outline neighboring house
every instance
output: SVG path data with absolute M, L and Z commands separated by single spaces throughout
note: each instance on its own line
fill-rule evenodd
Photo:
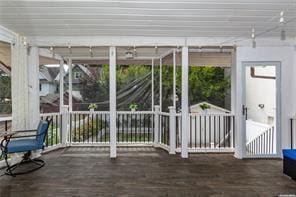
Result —
M 59 112 L 59 108 L 60 98 L 59 94 L 47 94 L 49 95 L 40 97 L 40 113 L 46 113 Z M 73 91 L 72 94 L 72 99 L 73 103 L 77 103 L 81 102 L 81 96 L 77 92 L 73 94 Z M 69 101 L 69 94 L 67 90 L 64 94 L 64 103 L 68 103 Z M 77 107 L 73 104 L 73 110 L 76 110 Z
M 53 112 L 59 112 L 59 80 L 60 78 L 59 67 L 50 67 L 42 66 L 40 69 L 40 77 L 39 75 L 40 83 L 40 110 L 42 113 Z M 81 103 L 82 97 L 80 93 L 82 81 L 82 79 L 87 79 L 93 76 L 97 71 L 96 69 L 88 68 L 82 65 L 77 64 L 73 65 L 72 72 L 72 87 L 73 91 L 72 92 L 73 110 L 78 109 L 77 103 Z M 69 71 L 67 71 L 64 76 L 64 81 L 66 87 L 69 85 Z M 68 103 L 69 94 L 67 88 L 65 87 L 64 99 L 64 104 Z
M 202 103 L 195 104 L 190 106 L 190 112 L 193 113 L 205 113 L 205 112 L 209 114 L 221 114 L 230 113 L 230 111 L 226 109 L 220 107 L 209 103 L 207 102 L 200 102 Z M 209 106 L 209 108 L 205 110 L 203 110 L 201 106 L 202 106 L 205 105 Z
M 93 75 L 90 69 L 85 66 L 78 64 L 74 64 L 72 68 L 72 85 L 73 91 L 79 91 L 81 87 L 81 83 L 83 79 L 91 78 Z M 65 83 L 68 83 L 69 81 L 69 73 L 68 71 L 65 75 L 64 80 Z
M 45 96 L 49 94 L 59 93 L 58 92 L 58 86 L 59 82 L 56 79 L 56 78 L 59 73 L 59 67 L 49 67 L 41 65 L 39 71 L 39 82 L 40 82 L 39 86 L 40 96 Z

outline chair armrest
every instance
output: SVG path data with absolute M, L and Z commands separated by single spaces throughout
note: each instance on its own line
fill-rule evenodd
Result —
M 43 133 L 32 135 L 26 135 L 20 136 L 22 135 L 18 136 L 13 136 L 9 137 L 12 139 L 19 138 L 24 138 L 35 137 L 40 136 L 44 134 L 44 131 Z
M 34 129 L 32 130 L 21 130 L 11 131 L 16 133 L 21 132 L 19 133 L 26 132 L 33 132 L 38 130 Z

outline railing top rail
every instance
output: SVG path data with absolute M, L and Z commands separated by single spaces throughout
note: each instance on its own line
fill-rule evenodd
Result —
M 110 112 L 108 111 L 73 111 L 69 113 L 73 114 L 110 114 Z
M 117 114 L 154 114 L 154 112 L 152 111 L 117 111 Z
M 261 136 L 262 136 L 267 133 L 271 131 L 273 131 L 271 130 L 275 128 L 274 124 L 273 126 L 272 124 L 271 126 L 265 129 L 259 134 L 256 135 L 253 139 L 246 143 L 247 145 L 251 143 L 251 142 L 255 140 Z
M 160 115 L 170 116 L 170 113 L 166 112 L 159 112 Z
M 229 117 L 230 116 L 234 116 L 234 114 L 228 113 L 205 113 L 207 114 L 203 113 L 189 113 L 189 116 L 224 116 Z
M 12 117 L 0 117 L 0 122 L 5 121 L 12 121 Z
M 40 117 L 48 116 L 52 116 L 61 115 L 61 113 L 57 112 L 55 113 L 42 113 L 41 112 Z

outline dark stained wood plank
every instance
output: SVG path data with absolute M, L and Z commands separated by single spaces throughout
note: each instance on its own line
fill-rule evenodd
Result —
M 279 194 L 296 194 L 296 182 L 283 175 L 282 170 L 282 160 L 267 160 L 263 159 L 257 160 L 240 160 L 236 159 L 230 154 L 198 154 L 190 155 L 190 159 L 181 159 L 179 155 L 168 155 L 165 151 L 148 147 L 130 148 L 118 148 L 118 158 L 114 160 L 109 159 L 109 149 L 100 147 L 69 147 L 71 148 L 62 149 L 43 155 L 46 164 L 44 168 L 30 174 L 14 177 L 4 176 L 0 178 L 0 197 L 17 196 L 26 197 L 43 196 L 83 196 L 81 197 L 97 196 L 180 196 L 275 196 Z

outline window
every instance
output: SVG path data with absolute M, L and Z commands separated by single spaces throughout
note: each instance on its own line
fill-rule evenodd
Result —
M 82 76 L 81 72 L 74 72 L 74 79 L 80 79 Z
M 42 84 L 39 84 L 39 91 L 42 91 Z

